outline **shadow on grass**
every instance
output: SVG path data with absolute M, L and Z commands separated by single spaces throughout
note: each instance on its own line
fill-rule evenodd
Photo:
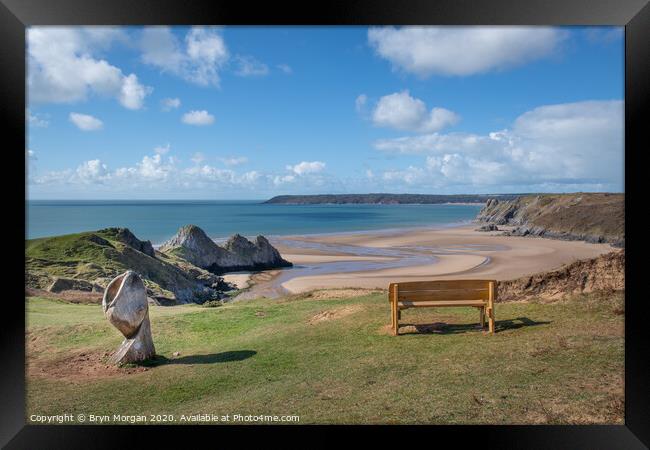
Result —
M 487 331 L 487 322 L 485 329 L 482 329 L 478 323 L 460 324 L 450 324 L 442 322 L 419 324 L 400 324 L 400 334 L 456 334 L 481 331 Z M 517 318 L 505 320 L 495 321 L 495 332 L 517 329 L 524 327 L 550 324 L 550 321 L 535 321 L 525 317 L 517 317 Z
M 181 356 L 172 358 L 168 358 L 161 355 L 157 355 L 152 359 L 142 362 L 141 365 L 150 367 L 154 367 L 162 365 L 182 364 L 209 364 L 239 361 L 247 359 L 255 355 L 258 352 L 250 350 L 240 350 L 238 351 L 229 351 L 218 353 Z

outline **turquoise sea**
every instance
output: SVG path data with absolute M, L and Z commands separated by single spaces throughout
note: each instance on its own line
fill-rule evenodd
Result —
M 292 205 L 264 204 L 260 201 L 104 201 L 29 200 L 26 205 L 26 235 L 27 239 L 94 230 L 109 227 L 127 227 L 140 239 L 151 240 L 153 244 L 160 244 L 175 234 L 179 227 L 186 224 L 194 224 L 204 229 L 212 239 L 221 239 L 237 233 L 247 236 L 262 234 L 268 236 L 278 236 L 296 234 L 315 234 L 420 227 L 437 227 L 463 223 L 472 220 L 480 209 L 481 205 L 396 205 L 354 204 Z

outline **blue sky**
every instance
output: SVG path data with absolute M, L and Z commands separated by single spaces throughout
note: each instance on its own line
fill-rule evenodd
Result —
M 453 193 L 623 191 L 623 153 L 624 45 L 622 28 L 470 27 L 120 27 L 65 28 L 35 27 L 28 30 L 27 130 L 28 190 L 29 198 L 94 199 L 259 199 L 281 194 L 388 192 Z

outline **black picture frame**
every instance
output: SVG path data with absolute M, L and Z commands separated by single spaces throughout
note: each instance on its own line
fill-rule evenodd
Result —
M 286 25 L 403 25 L 412 24 L 501 25 L 625 25 L 625 179 L 626 223 L 625 424 L 620 426 L 393 426 L 361 426 L 349 428 L 379 439 L 395 434 L 406 442 L 417 437 L 433 444 L 449 439 L 454 444 L 486 445 L 490 448 L 563 448 L 580 449 L 647 448 L 650 444 L 650 387 L 647 302 L 642 283 L 644 275 L 642 221 L 631 219 L 643 204 L 642 183 L 646 175 L 643 159 L 647 144 L 644 127 L 650 105 L 650 7 L 647 0 L 490 0 L 408 0 L 343 0 L 314 3 L 247 2 L 232 0 L 205 1 L 145 0 L 0 0 L 0 117 L 7 130 L 3 137 L 5 164 L 4 190 L 5 242 L 10 244 L 11 257 L 5 259 L 2 305 L 2 365 L 0 443 L 7 448 L 74 448 L 133 447 L 151 444 L 151 433 L 169 444 L 175 439 L 208 434 L 221 440 L 227 434 L 235 434 L 240 444 L 259 437 L 258 432 L 271 435 L 309 431 L 316 433 L 320 444 L 339 445 L 340 441 L 332 431 L 343 427 L 260 427 L 251 434 L 250 426 L 228 427 L 163 426 L 159 427 L 92 426 L 34 426 L 25 424 L 25 323 L 22 281 L 24 277 L 24 243 L 16 237 L 25 231 L 25 186 L 19 169 L 25 165 L 25 27 L 33 25 L 142 25 L 165 24 Z

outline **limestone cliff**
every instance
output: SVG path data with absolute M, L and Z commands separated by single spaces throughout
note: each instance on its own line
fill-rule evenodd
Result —
M 577 193 L 575 194 L 547 194 L 522 196 L 508 201 L 490 199 L 479 213 L 476 220 L 480 222 L 516 227 L 507 234 L 525 236 L 537 236 L 571 240 L 584 240 L 590 242 L 605 242 L 624 247 L 625 232 L 624 194 L 596 193 Z
M 264 236 L 258 236 L 253 243 L 239 234 L 232 236 L 222 248 L 209 238 L 202 229 L 194 225 L 187 225 L 180 228 L 176 235 L 160 247 L 160 252 L 183 259 L 194 265 L 216 274 L 242 270 L 258 270 L 291 266 L 292 264 L 282 258 L 280 254 L 269 242 Z

